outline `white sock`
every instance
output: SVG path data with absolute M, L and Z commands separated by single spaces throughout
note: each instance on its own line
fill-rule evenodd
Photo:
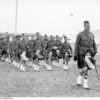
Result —
M 52 70 L 51 67 L 51 65 L 47 65 L 47 70 Z
M 22 69 L 23 73 L 25 70 L 25 66 L 23 66 Z
M 80 74 L 77 79 L 77 84 L 80 84 L 81 86 L 82 80 L 82 76 Z
M 63 67 L 64 70 L 68 70 L 68 66 L 64 64 Z
M 83 87 L 85 88 L 89 88 L 88 83 L 88 79 L 84 79 L 84 83 Z

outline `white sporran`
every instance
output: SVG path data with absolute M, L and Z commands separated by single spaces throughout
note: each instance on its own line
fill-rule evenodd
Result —
M 92 63 L 89 58 L 91 58 L 91 57 L 88 53 L 85 57 L 85 60 L 89 68 L 94 69 L 95 69 L 95 67 Z

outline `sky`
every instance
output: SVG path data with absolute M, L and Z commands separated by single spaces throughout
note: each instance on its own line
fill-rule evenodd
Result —
M 18 0 L 18 7 L 17 32 L 20 33 L 32 33 L 39 32 L 42 34 L 46 34 L 51 35 L 51 34 L 55 35 L 58 34 L 60 35 L 65 34 L 70 38 L 72 42 L 75 41 L 75 38 L 79 32 L 83 31 L 83 21 L 85 20 L 89 20 L 91 25 L 91 31 L 94 30 L 100 30 L 100 0 Z M 15 16 L 16 0 L 0 0 L 0 32 L 15 32 Z

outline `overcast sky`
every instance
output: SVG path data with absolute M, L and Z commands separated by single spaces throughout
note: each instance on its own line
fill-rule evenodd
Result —
M 89 20 L 91 24 L 91 29 L 94 30 L 100 29 L 100 0 L 18 0 L 18 32 L 25 33 L 34 33 L 38 31 L 39 32 L 43 34 L 59 34 L 59 35 L 63 34 L 63 33 L 68 35 L 72 40 L 73 42 L 75 37 L 78 33 L 79 32 L 83 30 L 83 21 L 85 20 Z M 0 0 L 0 32 L 7 32 L 5 31 L 11 32 L 15 32 L 15 6 L 16 0 Z

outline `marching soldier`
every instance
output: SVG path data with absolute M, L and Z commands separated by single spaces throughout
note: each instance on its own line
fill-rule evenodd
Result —
M 4 38 L 2 37 L 0 37 L 0 60 L 2 60 L 2 56 L 3 46 Z
M 59 65 L 58 66 L 59 60 L 59 59 L 61 56 L 61 52 L 62 44 L 60 40 L 60 38 L 57 34 L 56 36 L 56 39 L 54 44 L 53 51 L 55 58 L 55 60 L 54 65 L 58 67 Z
M 45 35 L 43 41 L 43 50 L 44 62 L 42 62 L 42 66 L 43 64 L 46 68 L 47 58 L 47 49 L 46 48 L 49 41 L 48 37 L 49 36 Z
M 84 21 L 84 31 L 82 31 L 82 32 L 78 34 L 75 45 L 74 58 L 75 61 L 77 61 L 78 67 L 80 69 L 80 73 L 77 79 L 77 85 L 80 86 L 82 82 L 82 78 L 84 78 L 84 82 L 83 87 L 87 89 L 90 89 L 88 85 L 88 71 L 92 69 L 93 69 L 95 68 L 91 68 L 89 67 L 87 61 L 86 63 L 86 59 L 87 55 L 91 56 L 89 57 L 92 58 L 96 55 L 97 51 L 96 44 L 94 38 L 94 34 L 90 32 L 90 22 L 88 21 Z
M 39 71 L 39 59 L 43 59 L 43 56 L 41 55 L 43 51 L 43 42 L 41 38 L 41 36 L 39 32 L 37 32 L 36 35 L 36 39 L 35 39 L 33 44 L 34 50 L 34 54 L 33 58 L 34 62 L 36 65 L 34 65 L 34 70 Z
M 55 44 L 55 41 L 53 36 L 51 34 L 50 39 L 50 41 L 48 42 L 46 47 L 48 56 L 48 60 L 47 64 L 48 62 L 47 70 L 53 70 L 51 69 L 52 61 L 52 60 L 54 56 L 53 49 L 55 48 L 53 48 Z
M 68 70 L 68 63 L 70 59 L 72 57 L 73 51 L 72 53 L 72 48 L 69 42 L 67 41 L 69 40 L 71 39 L 69 39 L 65 36 L 64 35 L 64 40 L 62 44 L 61 52 L 63 60 L 63 68 L 64 70 Z

